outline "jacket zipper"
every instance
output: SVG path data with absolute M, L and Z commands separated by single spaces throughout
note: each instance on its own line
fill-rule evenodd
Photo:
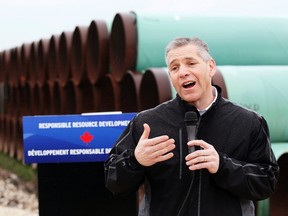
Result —
M 180 164 L 179 169 L 179 177 L 180 181 L 182 178 L 182 167 L 183 169 L 182 164 L 183 149 L 182 146 L 182 128 L 180 128 L 179 131 L 179 143 L 180 147 L 179 152 L 180 150 L 179 159 L 180 157 L 179 162 L 180 163 L 179 166 Z
M 200 170 L 199 175 L 199 184 L 198 199 L 198 205 L 197 212 L 197 216 L 200 216 L 201 214 L 201 194 L 202 180 L 202 170 Z
M 202 215 L 201 214 L 201 195 L 202 179 L 202 170 L 199 170 L 199 181 L 198 200 L 197 215 L 198 216 Z M 196 138 L 197 140 L 197 135 L 201 119 L 201 116 L 200 116 L 198 121 L 196 125 Z

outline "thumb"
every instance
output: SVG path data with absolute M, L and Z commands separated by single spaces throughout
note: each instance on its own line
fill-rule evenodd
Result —
M 150 132 L 150 126 L 147 124 L 145 123 L 143 124 L 144 130 L 140 138 L 140 140 L 147 139 L 149 138 Z

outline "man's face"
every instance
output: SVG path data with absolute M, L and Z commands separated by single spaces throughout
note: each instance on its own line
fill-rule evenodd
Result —
M 168 68 L 171 81 L 175 89 L 178 93 L 181 98 L 199 109 L 203 109 L 211 103 L 211 95 L 212 97 L 211 82 L 212 78 L 216 70 L 216 66 L 215 61 L 211 58 L 207 63 L 197 54 L 197 50 L 195 46 L 191 45 L 180 47 L 170 51 L 167 56 Z

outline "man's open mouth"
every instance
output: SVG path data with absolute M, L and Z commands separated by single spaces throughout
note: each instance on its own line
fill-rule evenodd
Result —
M 185 88 L 191 88 L 192 87 L 197 83 L 195 82 L 190 81 L 183 84 L 184 89 Z

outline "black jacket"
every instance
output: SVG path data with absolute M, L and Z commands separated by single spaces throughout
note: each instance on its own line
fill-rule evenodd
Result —
M 222 98 L 220 89 L 218 86 L 218 97 L 215 103 L 200 118 L 197 131 L 197 139 L 201 139 L 214 146 L 220 157 L 220 165 L 217 174 L 211 174 L 205 169 L 196 171 L 192 173 L 187 167 L 184 159 L 187 154 L 187 134 L 184 119 L 185 112 L 192 110 L 198 112 L 195 108 L 182 100 L 179 96 L 152 109 L 141 112 L 134 118 L 115 144 L 105 165 L 106 183 L 107 188 L 116 194 L 123 194 L 136 191 L 146 178 L 151 188 L 151 195 L 146 203 L 151 216 L 176 216 L 183 204 L 180 216 L 197 215 L 206 216 L 217 215 L 221 216 L 254 215 L 254 206 L 252 201 L 268 198 L 274 190 L 277 181 L 279 169 L 274 155 L 271 149 L 268 126 L 264 118 L 257 113 L 234 104 Z M 175 140 L 176 147 L 173 151 L 174 157 L 166 161 L 158 163 L 150 167 L 143 167 L 134 159 L 134 150 L 143 131 L 143 123 L 148 123 L 151 129 L 150 138 L 162 135 L 167 135 Z M 192 189 L 188 189 L 194 175 Z M 183 206 L 186 195 L 189 197 Z

